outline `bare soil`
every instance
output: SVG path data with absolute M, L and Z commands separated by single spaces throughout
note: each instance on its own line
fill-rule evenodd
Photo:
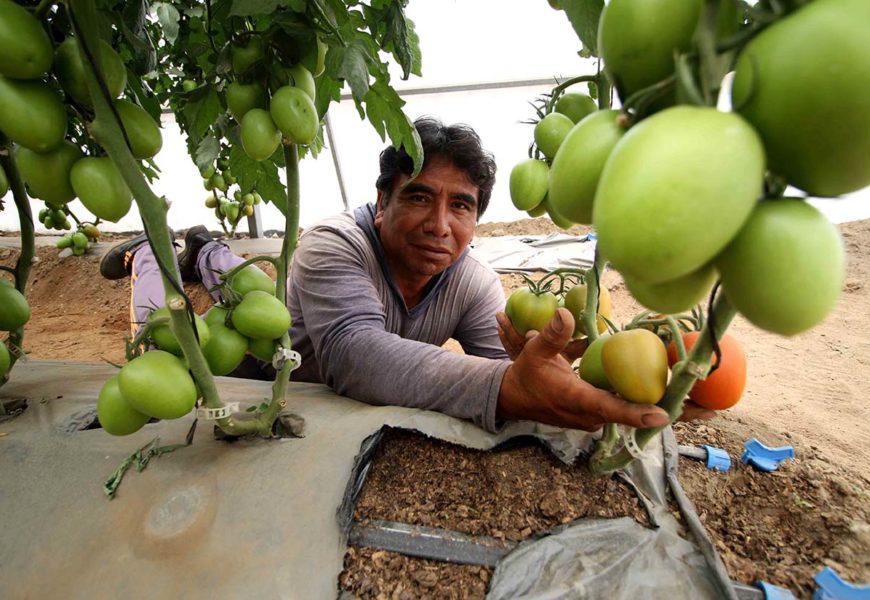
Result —
M 726 449 L 733 459 L 728 473 L 710 472 L 699 462 L 681 459 L 681 481 L 718 548 L 732 579 L 749 585 L 760 579 L 788 588 L 800 598 L 811 598 L 814 575 L 827 564 L 852 583 L 870 583 L 870 436 L 868 398 L 870 394 L 870 300 L 866 283 L 870 266 L 870 220 L 841 226 L 849 258 L 847 277 L 839 304 L 824 324 L 800 336 L 785 338 L 758 330 L 739 317 L 729 331 L 743 342 L 750 361 L 747 388 L 741 403 L 708 422 L 676 425 L 678 442 L 691 445 L 708 444 Z M 357 519 L 385 519 L 519 541 L 555 525 L 586 516 L 645 518 L 631 492 L 613 479 L 593 479 L 580 464 L 567 468 L 535 444 L 493 452 L 477 452 L 406 433 L 393 433 L 379 449 L 355 513 Z M 26 329 L 24 348 L 33 358 L 124 362 L 123 336 L 128 332 L 129 281 L 106 281 L 99 276 L 97 255 L 59 258 L 56 248 L 41 247 L 26 291 L 33 315 Z M 483 598 L 491 575 L 490 569 L 425 561 L 375 549 L 350 547 L 340 584 L 359 598 Z M 760 473 L 739 462 L 744 442 L 754 437 L 771 446 L 792 445 L 797 457 L 772 473 Z M 558 231 L 546 218 L 479 226 L 477 235 L 532 235 Z M 611 291 L 616 321 L 627 321 L 641 309 L 626 291 L 618 273 L 608 271 L 603 280 Z M 197 311 L 203 312 L 211 302 L 201 285 L 187 286 Z M 0 265 L 13 265 L 18 251 L 0 247 Z M 502 275 L 506 293 L 523 284 L 519 275 Z

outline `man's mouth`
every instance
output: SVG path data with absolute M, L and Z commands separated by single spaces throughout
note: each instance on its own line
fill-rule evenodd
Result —
M 440 246 L 422 245 L 415 245 L 415 248 L 422 254 L 435 258 L 441 258 L 448 257 L 452 254 L 449 249 Z

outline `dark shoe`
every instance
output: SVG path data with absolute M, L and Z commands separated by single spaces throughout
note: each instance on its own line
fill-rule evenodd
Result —
M 100 264 L 100 272 L 102 276 L 108 279 L 113 280 L 121 279 L 130 275 L 132 270 L 133 257 L 137 249 L 147 242 L 147 236 L 143 233 L 125 242 L 120 243 L 108 250 L 104 255 Z M 170 237 L 175 245 L 174 239 L 175 237 L 173 230 L 169 229 Z
M 200 281 L 201 279 L 196 272 L 196 266 L 198 255 L 203 246 L 208 243 L 214 241 L 206 227 L 199 225 L 191 228 L 186 232 L 184 240 L 184 248 L 178 257 L 179 268 L 182 280 L 185 282 L 191 282 Z

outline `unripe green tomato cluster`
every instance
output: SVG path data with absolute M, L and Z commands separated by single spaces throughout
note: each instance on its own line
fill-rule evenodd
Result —
M 667 93 L 645 108 L 650 114 L 625 132 L 625 117 L 614 111 L 596 111 L 583 118 L 568 131 L 536 142 L 549 161 L 546 193 L 539 184 L 543 167 L 520 163 L 512 174 L 511 197 L 518 209 L 540 212 L 542 207 L 557 224 L 583 223 L 595 226 L 600 254 L 623 275 L 628 289 L 645 307 L 664 314 L 682 313 L 704 299 L 718 277 L 725 297 L 754 325 L 782 335 L 795 335 L 820 323 L 836 304 L 844 276 L 844 249 L 837 229 L 813 207 L 800 199 L 764 199 L 766 176 L 775 176 L 814 196 L 837 196 L 870 185 L 867 157 L 870 153 L 870 40 L 865 31 L 870 20 L 870 4 L 862 0 L 817 0 L 794 8 L 750 40 L 739 53 L 732 92 L 733 112 L 688 105 L 671 106 L 677 97 Z M 699 0 L 611 0 L 602 13 L 598 43 L 607 71 L 623 101 L 675 75 L 674 54 L 691 49 L 703 3 Z M 741 17 L 735 3 L 723 1 L 714 33 L 721 40 L 737 32 Z
M 93 113 L 93 105 L 85 74 L 86 70 L 78 40 L 72 36 L 66 37 L 54 48 L 43 24 L 28 10 L 12 0 L 0 0 L 0 47 L 4 48 L 0 62 L 0 131 L 13 142 L 15 157 L 28 194 L 59 207 L 78 196 L 87 209 L 100 218 L 116 222 L 126 214 L 132 203 L 132 196 L 113 162 L 106 157 L 87 156 L 66 138 L 69 116 L 80 122 L 74 126 L 95 133 L 106 129 L 86 122 Z M 113 103 L 133 156 L 139 159 L 151 158 L 161 149 L 162 141 L 159 126 L 146 111 L 129 100 L 119 99 Z M 107 41 L 101 39 L 95 53 L 98 72 L 112 100 L 122 95 L 127 83 L 127 70 L 120 56 Z M 40 220 L 46 227 L 70 229 L 56 217 L 47 222 L 44 215 Z M 5 178 L 0 177 L 0 196 L 6 193 Z M 66 104 L 76 109 L 68 112 Z

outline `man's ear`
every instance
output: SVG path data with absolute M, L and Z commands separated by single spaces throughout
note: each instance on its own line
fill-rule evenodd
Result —
M 383 218 L 385 195 L 382 190 L 378 190 L 377 195 L 376 208 L 376 212 L 374 218 L 374 224 L 376 228 L 379 228 Z

